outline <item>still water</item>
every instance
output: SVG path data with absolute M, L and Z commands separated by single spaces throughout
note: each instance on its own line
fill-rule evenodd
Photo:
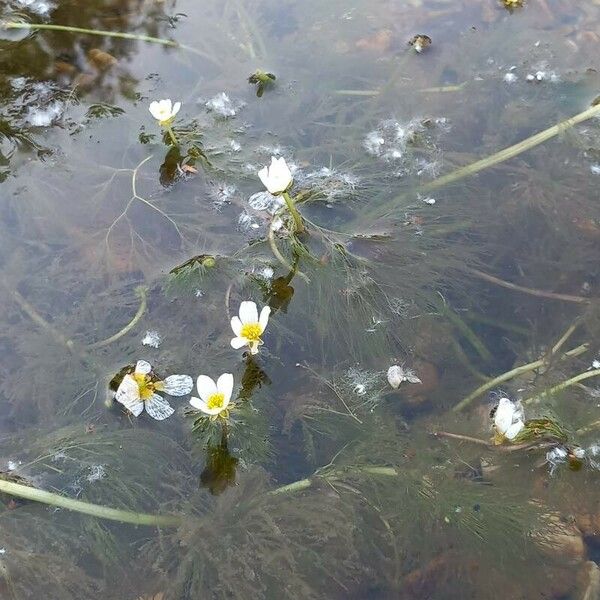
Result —
M 600 598 L 600 387 L 600 288 L 600 123 L 597 116 L 600 1 L 594 0 L 403 0 L 0 0 L 0 11 L 0 589 L 2 598 L 64 600 L 307 599 Z M 284 186 L 301 217 L 294 222 L 284 196 L 268 194 L 258 174 L 274 157 L 285 161 Z M 244 329 L 234 319 L 245 300 L 268 308 L 258 329 Z M 163 98 L 182 105 L 158 123 L 148 107 Z M 196 377 L 225 374 L 218 389 L 196 389 Z M 258 321 L 246 304 L 241 321 Z

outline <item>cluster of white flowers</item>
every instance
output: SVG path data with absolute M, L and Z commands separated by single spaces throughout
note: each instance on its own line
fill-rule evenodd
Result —
M 514 440 L 524 427 L 524 413 L 521 403 L 517 401 L 513 402 L 508 397 L 502 397 L 499 401 L 494 414 L 494 426 L 499 434 L 508 440 Z
M 162 394 L 169 396 L 185 396 L 193 390 L 193 379 L 188 375 L 172 375 L 161 381 L 154 373 L 151 364 L 139 359 L 131 373 L 125 374 L 115 394 L 115 400 L 121 404 L 132 414 L 137 417 L 145 410 L 155 420 L 164 420 L 173 414 L 174 410 Z M 227 418 L 232 407 L 231 401 L 234 385 L 234 379 L 232 373 L 224 373 L 216 381 L 205 375 L 200 375 L 197 379 L 196 386 L 199 397 L 191 397 L 190 404 L 196 409 L 213 418 Z M 231 318 L 231 326 L 235 335 L 231 342 L 233 348 L 238 349 L 248 346 L 251 354 L 257 354 L 263 342 L 261 337 L 267 326 L 271 309 L 267 306 L 263 307 L 259 315 L 256 303 L 244 300 L 239 307 L 239 315 Z

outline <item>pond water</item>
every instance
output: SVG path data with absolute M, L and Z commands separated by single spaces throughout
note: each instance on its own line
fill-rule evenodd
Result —
M 0 0 L 0 589 L 2 598 L 174 600 L 194 599 L 367 598 L 600 598 L 600 387 L 600 301 L 600 150 L 599 1 L 331 0 Z M 271 309 L 257 354 L 232 347 L 232 321 L 244 300 Z M 217 376 L 233 374 L 232 404 L 212 419 L 190 404 L 198 375 Z M 269 195 L 257 174 L 273 157 L 283 158 L 294 176 L 289 198 L 301 213 L 303 233 L 280 196 Z M 172 120 L 160 125 L 149 111 L 150 102 L 168 98 L 183 104 Z M 147 399 L 174 373 L 191 377 L 167 380 L 169 405 L 157 412 Z M 208 404 L 220 410 L 227 398 L 212 395 Z

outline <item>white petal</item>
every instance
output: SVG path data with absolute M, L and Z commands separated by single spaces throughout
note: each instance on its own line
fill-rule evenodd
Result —
M 224 398 L 224 404 L 222 409 L 226 408 L 229 403 L 231 399 L 233 389 L 234 381 L 233 375 L 229 373 L 225 373 L 220 376 L 217 381 L 217 388 L 219 392 L 223 394 Z
M 164 114 L 170 114 L 172 110 L 172 101 L 169 99 L 165 99 L 158 102 L 161 110 Z
M 152 101 L 149 107 L 149 110 L 152 115 L 155 119 L 160 120 L 160 116 L 161 114 L 160 109 L 159 102 L 155 101 Z
M 501 434 L 505 434 L 509 427 L 512 425 L 513 421 L 514 407 L 512 402 L 507 398 L 501 398 L 498 404 L 494 418 L 494 423 L 497 429 Z
M 176 115 L 179 111 L 181 109 L 182 103 L 180 102 L 176 102 L 173 106 L 171 113 L 172 117 L 176 116 Z
M 135 371 L 137 373 L 146 375 L 146 374 L 150 373 L 151 369 L 152 369 L 151 364 L 146 361 L 142 360 L 138 360 L 136 364 Z
M 162 421 L 170 416 L 174 413 L 174 410 L 166 400 L 157 394 L 153 394 L 152 397 L 145 402 L 145 407 L 148 414 L 156 420 Z
M 388 369 L 387 374 L 387 378 L 389 383 L 392 388 L 397 389 L 401 384 L 405 380 L 404 371 L 401 367 L 397 365 L 393 365 Z
M 247 340 L 244 338 L 240 337 L 236 337 L 231 340 L 231 346 L 235 349 L 239 349 L 243 347 L 247 344 Z
M 259 322 L 261 329 L 261 334 L 265 330 L 268 323 L 269 317 L 271 310 L 270 306 L 265 306 L 261 311 L 260 315 Z
M 169 395 L 174 396 L 180 396 L 185 395 L 191 392 L 193 388 L 193 379 L 188 375 L 171 375 L 164 380 L 164 392 Z
M 240 336 L 242 328 L 242 323 L 239 317 L 238 316 L 234 316 L 231 320 L 231 326 L 233 331 L 236 336 Z
M 243 324 L 254 323 L 258 323 L 258 312 L 257 307 L 255 302 L 251 301 L 244 301 L 240 304 L 239 313 L 239 317 L 242 323 Z
M 206 402 L 199 398 L 193 397 L 190 400 L 190 404 L 195 408 L 206 414 L 211 415 L 215 415 L 221 412 L 222 408 L 209 409 Z
M 414 374 L 415 373 L 409 373 L 406 375 L 406 379 L 409 383 L 414 384 L 422 384 L 422 382 L 419 377 Z
M 142 412 L 144 405 L 140 398 L 140 393 L 138 384 L 131 375 L 125 375 L 115 395 L 115 400 L 123 405 L 128 410 L 137 416 Z
M 209 377 L 204 375 L 200 375 L 197 380 L 197 391 L 203 401 L 208 401 L 209 397 L 217 392 L 217 386 L 213 379 Z
M 524 423 L 519 420 L 508 427 L 508 428 L 504 434 L 505 437 L 510 440 L 514 439 L 520 432 L 524 428 Z
M 261 181 L 266 188 L 269 189 L 269 174 L 268 167 L 265 167 L 259 171 L 258 175 L 261 180 Z

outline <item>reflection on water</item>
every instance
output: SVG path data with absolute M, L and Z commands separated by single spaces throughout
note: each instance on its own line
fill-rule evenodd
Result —
M 251 0 L 90 2 L 13 0 L 0 3 L 0 324 L 0 480 L 119 510 L 117 522 L 52 505 L 1 495 L 0 580 L 1 597 L 88 598 L 496 598 L 588 598 L 599 598 L 598 405 L 600 365 L 598 289 L 600 133 L 597 116 L 559 128 L 541 142 L 439 184 L 438 178 L 523 140 L 591 107 L 598 95 L 598 3 L 549 0 L 516 2 Z M 175 413 L 159 421 L 127 410 L 113 398 L 126 376 L 138 403 L 169 392 L 161 378 L 134 377 L 138 359 L 162 373 L 232 373 L 235 382 L 229 420 L 205 418 L 188 405 L 189 396 L 168 398 Z M 258 355 L 231 348 L 231 319 L 246 299 L 272 310 Z M 284 197 L 267 194 L 257 174 L 274 157 L 284 157 L 294 179 L 292 190 L 307 232 L 293 237 Z M 175 118 L 158 124 L 148 110 L 151 101 L 165 98 L 183 103 Z M 159 527 L 137 526 L 139 514 L 176 516 Z M 59 29 L 9 28 L 7 22 L 65 26 Z M 125 38 L 85 30 L 128 33 Z

